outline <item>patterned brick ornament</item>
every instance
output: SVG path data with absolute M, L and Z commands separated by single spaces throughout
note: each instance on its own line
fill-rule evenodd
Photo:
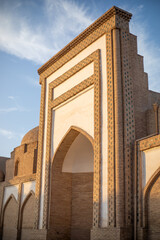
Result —
M 45 99 L 46 85 L 46 81 L 40 78 L 41 84 L 41 98 L 40 115 L 39 128 L 38 145 L 38 153 L 37 166 L 36 183 L 35 200 L 35 229 L 38 229 L 39 225 L 39 219 L 40 203 L 41 187 L 41 183 L 42 165 L 43 145 L 44 133 L 44 123 L 45 105 Z
M 100 88 L 101 84 L 100 79 L 100 68 L 99 64 L 100 52 L 101 51 L 97 50 L 83 60 L 68 71 L 58 78 L 53 82 L 49 84 L 48 108 L 47 134 L 47 142 L 45 176 L 44 212 L 43 213 L 43 227 L 46 228 L 48 223 L 49 196 L 50 182 L 51 156 L 50 158 L 51 148 L 51 138 L 52 108 L 54 111 L 54 107 L 56 107 L 77 94 L 89 87 L 89 86 L 94 85 L 94 179 L 93 202 L 93 217 L 94 221 L 93 225 L 98 227 L 99 221 L 100 203 L 99 198 L 100 200 L 100 175 L 101 153 L 101 136 L 100 119 L 101 115 L 100 104 L 101 106 Z M 65 93 L 55 99 L 54 100 L 52 95 L 54 87 L 59 85 L 62 83 L 74 74 L 81 70 L 91 62 L 94 62 L 94 74 L 90 77 L 83 81 L 79 84 L 69 90 Z
M 121 32 L 122 60 L 122 67 L 123 73 L 122 71 L 123 81 L 123 86 L 124 92 L 123 90 L 124 108 L 124 143 L 125 149 L 124 147 L 125 167 L 125 214 L 126 218 L 125 221 L 127 225 L 131 225 L 133 222 L 133 197 L 132 193 L 133 185 L 133 164 L 134 154 L 133 149 L 135 138 L 135 129 L 134 112 L 133 91 L 133 87 L 131 71 L 131 66 L 132 62 L 131 62 L 129 53 L 130 49 L 130 33 L 123 30 Z
M 114 152 L 114 146 L 115 142 L 114 135 L 114 96 L 113 79 L 113 75 L 112 56 L 112 37 L 111 32 L 112 31 L 108 32 L 106 37 L 107 57 L 107 92 L 108 112 L 108 184 L 108 199 L 108 207 L 109 211 L 108 222 L 109 226 L 115 226 L 115 171 Z
M 40 82 L 43 87 L 43 93 L 44 91 L 44 85 L 45 79 L 56 71 L 82 51 L 87 47 L 94 42 L 103 35 L 107 33 L 111 34 L 110 33 L 111 29 L 115 27 L 117 23 L 117 14 L 119 18 L 119 26 L 127 30 L 128 30 L 128 23 L 132 15 L 116 7 L 113 7 L 88 28 L 68 45 L 39 69 L 40 78 Z M 114 177 L 114 166 L 113 162 L 114 154 L 114 137 L 113 139 L 114 133 L 113 125 L 114 123 L 113 106 L 113 102 L 112 95 L 113 87 L 111 83 L 112 79 L 108 80 L 108 86 L 110 83 L 110 90 L 108 90 L 108 109 L 110 109 L 109 115 L 108 115 L 111 122 L 109 130 L 110 131 L 109 140 L 111 136 L 110 142 L 108 146 L 109 152 L 109 170 L 112 169 L 111 180 L 109 176 L 108 184 L 113 183 L 109 191 L 113 192 L 109 201 L 109 215 L 111 216 L 110 221 L 113 225 L 115 214 L 114 207 L 115 203 L 114 192 L 114 185 L 113 181 Z M 36 208 L 37 210 L 36 226 L 38 226 L 38 214 L 40 203 L 40 189 L 41 181 L 40 177 L 41 175 L 43 144 L 44 118 L 44 114 L 45 92 L 41 96 L 40 128 L 39 141 L 38 169 L 37 176 L 38 183 L 36 188 L 37 206 Z M 95 165 L 95 172 L 94 187 L 94 214 L 93 225 L 97 227 L 99 226 L 100 190 L 100 157 L 99 158 L 99 163 Z M 85 83 L 79 85 L 77 89 L 72 89 L 68 91 L 67 95 L 65 94 L 56 99 L 55 98 L 55 102 L 50 103 L 49 109 L 54 107 L 61 103 L 65 100 L 69 99 L 69 96 L 73 96 L 84 89 L 90 85 L 94 83 L 94 88 L 96 92 L 100 92 L 100 87 L 91 76 Z M 100 96 L 95 95 L 95 108 L 97 108 L 97 114 L 95 111 L 95 137 L 97 142 L 99 141 L 98 145 L 94 148 L 95 156 L 100 156 L 100 104 L 99 102 L 99 110 L 98 108 L 98 103 L 100 100 Z M 47 205 L 48 203 L 45 199 L 44 210 L 43 228 L 47 228 L 47 219 L 48 209 Z M 109 61 L 107 58 L 107 67 L 110 72 L 112 72 L 111 61 L 112 63 L 111 52 L 111 46 L 109 43 L 107 49 L 110 53 Z M 46 170 L 48 173 L 50 168 L 49 161 L 50 151 L 48 149 L 47 154 Z M 51 124 L 52 123 L 48 122 L 50 129 L 48 130 L 47 137 L 48 139 L 47 148 L 49 148 L 51 129 Z M 48 191 L 49 185 L 49 180 L 46 179 L 45 190 Z M 95 76 L 99 76 L 101 71 L 97 68 L 97 72 Z M 49 94 L 52 100 L 52 91 L 49 91 Z M 67 79 L 67 72 L 66 75 L 63 75 L 63 79 Z M 49 116 L 51 116 L 51 110 L 48 111 Z M 45 176 L 49 179 L 49 174 Z M 59 79 L 56 84 L 59 84 Z M 48 199 L 48 194 L 45 198 Z M 110 77 L 109 73 L 106 75 Z M 74 71 L 77 72 L 76 68 Z

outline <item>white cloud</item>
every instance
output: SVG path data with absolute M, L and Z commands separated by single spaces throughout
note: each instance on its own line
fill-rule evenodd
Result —
M 0 22 L 4 24 L 0 24 L 0 50 L 4 51 L 15 56 L 26 59 L 31 60 L 39 64 L 43 63 L 56 53 L 59 50 L 77 34 L 81 32 L 85 28 L 92 22 L 92 19 L 87 16 L 87 10 L 83 5 L 79 5 L 75 2 L 71 0 L 59 0 L 55 1 L 47 0 L 44 1 L 44 12 L 46 23 L 42 22 L 38 22 L 37 25 L 31 24 L 24 12 L 23 6 L 23 2 L 19 2 L 18 0 L 13 1 L 5 0 L 5 2 L 0 9 Z M 24 16 L 19 10 L 19 8 L 23 9 Z
M 13 100 L 15 100 L 15 97 L 13 96 L 8 96 L 8 99 Z
M 27 109 L 22 106 L 21 106 L 16 102 L 14 96 L 13 99 L 11 95 L 10 97 L 7 98 L 9 98 L 13 101 L 14 101 L 15 106 L 13 107 L 0 108 L 0 114 L 4 113 L 19 112 L 29 112 L 31 111 Z
M 0 113 L 7 113 L 11 112 L 18 111 L 18 108 L 16 107 L 12 107 L 10 108 L 2 108 L 0 109 Z
M 61 35 L 67 36 L 69 34 L 76 34 L 80 32 L 92 23 L 93 19 L 92 18 L 88 16 L 87 11 L 88 10 L 84 4 L 79 4 L 74 1 L 68 0 L 60 0 L 58 1 L 46 0 L 46 9 L 50 17 L 50 19 L 54 20 L 55 27 L 53 29 L 53 33 L 57 33 Z
M 6 113 L 17 112 L 29 112 L 29 110 L 24 108 L 25 107 L 21 106 L 17 100 L 18 100 L 18 97 L 12 96 L 8 96 L 8 99 L 13 103 L 11 104 L 15 106 L 10 107 L 6 107 L 0 108 L 0 114 Z
M 37 63 L 41 63 L 46 60 L 46 56 L 49 56 L 51 49 L 48 48 L 43 42 L 43 36 L 41 35 L 37 32 L 33 32 L 33 31 L 27 24 L 23 18 L 21 19 L 15 16 L 9 15 L 6 19 L 5 13 L 0 12 L 0 20 L 1 24 L 2 22 L 4 23 L 0 25 L 0 50 L 4 51 L 10 54 L 12 54 L 18 57 L 23 58 L 33 61 Z
M 4 0 L 0 0 L 5 2 L 0 9 L 0 22 L 4 24 L 0 24 L 0 50 L 1 50 L 14 55 L 18 57 L 34 61 L 35 63 L 42 64 L 55 54 L 78 34 L 93 22 L 95 16 L 88 14 L 88 10 L 85 5 L 74 0 L 44 0 L 43 11 L 43 20 L 32 24 L 28 15 L 25 14 L 24 10 L 23 1 L 15 0 L 16 1 Z M 132 33 L 138 36 L 138 50 L 141 55 L 144 56 L 144 64 L 145 70 L 149 75 L 151 89 L 160 91 L 160 87 L 158 83 L 160 72 L 159 68 L 160 56 L 160 50 L 159 48 L 149 34 L 148 27 L 143 16 L 144 6 L 141 4 L 135 8 L 131 8 L 125 5 L 120 7 L 134 14 L 130 24 L 130 28 Z M 33 4 L 33 2 L 29 0 L 28 4 Z M 38 4 L 38 2 L 34 2 L 34 4 Z M 36 81 L 34 85 L 37 85 Z
M 0 128 L 0 134 L 8 139 L 11 139 L 15 137 L 15 133 L 11 131 L 9 131 L 5 129 Z
M 15 139 L 19 140 L 23 138 L 24 134 L 20 133 L 19 133 L 12 131 L 6 129 L 0 128 L 0 135 L 10 140 L 11 139 L 17 140 Z

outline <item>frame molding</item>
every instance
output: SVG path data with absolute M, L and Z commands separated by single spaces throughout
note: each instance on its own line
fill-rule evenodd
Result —
M 101 152 L 101 123 L 100 125 L 101 117 L 101 94 L 100 61 L 100 50 L 98 49 L 61 76 L 49 84 L 48 105 L 47 131 L 46 155 L 45 174 L 44 200 L 43 223 L 43 228 L 48 228 L 49 199 L 50 187 L 51 155 L 51 140 L 52 118 L 52 111 L 54 107 L 56 107 L 77 94 L 81 92 L 85 89 L 94 84 L 94 166 L 93 203 L 93 226 L 98 227 L 99 225 L 100 203 L 100 186 Z M 79 71 L 85 67 L 92 62 L 94 63 L 94 74 L 90 77 L 83 81 L 60 96 L 53 100 L 52 98 L 52 94 L 54 87 L 59 85 L 65 81 L 71 76 Z

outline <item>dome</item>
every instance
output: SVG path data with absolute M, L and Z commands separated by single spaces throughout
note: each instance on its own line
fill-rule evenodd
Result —
M 21 145 L 26 144 L 32 143 L 33 142 L 38 141 L 38 136 L 39 126 L 36 127 L 32 129 L 24 135 L 24 136 L 21 142 Z
M 5 176 L 2 170 L 0 168 L 0 182 L 4 181 Z

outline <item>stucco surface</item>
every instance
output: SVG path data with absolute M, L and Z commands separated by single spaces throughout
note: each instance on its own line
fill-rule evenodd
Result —
M 21 199 L 21 203 L 22 205 L 26 197 L 30 192 L 31 191 L 33 191 L 35 194 L 35 181 L 29 181 L 31 182 L 26 182 L 22 184 L 22 194 Z
M 14 199 L 18 200 L 18 190 L 19 186 L 17 185 L 13 185 L 11 186 L 5 187 L 4 194 L 3 202 L 3 206 L 4 206 L 8 199 L 11 195 L 11 194 L 16 198 Z
M 151 149 L 150 149 L 143 152 L 142 153 L 142 171 L 143 179 L 142 184 L 144 188 L 145 186 L 154 173 L 160 166 L 160 147 L 156 147 Z
M 58 97 L 62 94 L 64 93 L 73 87 L 77 85 L 84 80 L 91 76 L 94 72 L 94 65 L 95 64 L 91 63 L 75 74 L 64 82 L 59 85 L 53 89 L 53 99 L 57 98 Z

